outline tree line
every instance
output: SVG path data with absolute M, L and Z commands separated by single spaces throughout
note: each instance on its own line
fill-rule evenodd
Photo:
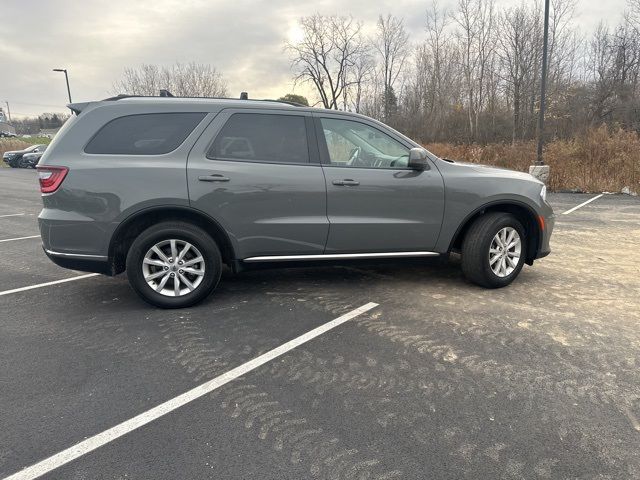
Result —
M 433 0 L 424 13 L 424 31 L 410 35 L 402 18 L 381 14 L 374 25 L 367 25 L 351 16 L 313 14 L 299 19 L 300 39 L 285 43 L 285 50 L 290 57 L 294 84 L 305 84 L 313 94 L 311 104 L 320 107 L 358 112 L 381 120 L 423 143 L 445 142 L 470 143 L 516 142 L 535 138 L 539 108 L 543 34 L 543 0 L 523 1 L 516 5 L 499 8 L 494 0 L 460 0 L 448 10 Z M 629 0 L 622 19 L 614 26 L 603 23 L 590 35 L 582 33 L 576 21 L 576 0 L 550 0 L 548 71 L 546 125 L 547 140 L 574 138 L 591 127 L 604 125 L 640 133 L 640 0 Z M 192 62 L 168 66 L 148 65 L 126 69 L 112 87 L 113 94 L 158 95 L 159 90 L 166 89 L 177 96 L 225 97 L 229 95 L 226 79 L 214 66 Z M 307 98 L 288 93 L 280 99 L 307 104 Z M 29 130 L 36 129 L 33 118 Z
M 12 124 L 15 128 L 18 135 L 35 135 L 44 129 L 59 129 L 69 117 L 69 114 L 53 113 L 44 113 L 36 117 L 26 117 L 12 120 Z
M 447 10 L 434 1 L 425 12 L 424 34 L 410 36 L 402 18 L 389 15 L 379 17 L 373 35 L 365 35 L 365 25 L 353 17 L 314 15 L 300 18 L 301 40 L 284 45 L 290 56 L 295 82 L 310 85 L 318 100 L 316 104 L 325 108 L 355 111 L 384 121 L 424 143 L 452 141 L 485 143 L 534 139 L 539 105 L 543 36 L 543 4 L 535 1 L 499 9 L 494 0 L 459 0 L 455 8 Z M 552 0 L 550 9 L 546 130 L 550 138 L 570 138 L 591 126 L 604 124 L 640 132 L 640 0 L 630 0 L 620 23 L 612 27 L 602 22 L 591 36 L 584 36 L 575 21 L 576 0 Z

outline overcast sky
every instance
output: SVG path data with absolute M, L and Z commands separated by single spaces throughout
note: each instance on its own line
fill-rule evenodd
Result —
M 314 13 L 352 15 L 372 28 L 380 12 L 401 16 L 414 39 L 419 42 L 424 36 L 425 11 L 430 2 L 402 0 L 145 0 L 2 0 L 0 10 L 0 101 L 8 100 L 14 116 L 35 115 L 45 112 L 63 112 L 66 101 L 64 74 L 52 72 L 51 68 L 68 68 L 73 101 L 84 101 L 104 98 L 111 94 L 112 85 L 126 67 L 137 66 L 143 63 L 168 64 L 193 61 L 213 64 L 225 75 L 231 95 L 247 90 L 251 98 L 274 98 L 293 91 L 289 61 L 282 48 L 285 41 L 295 35 L 297 18 Z M 620 20 L 626 0 L 577 0 L 576 21 L 584 32 L 592 31 L 601 19 L 613 24 Z M 440 5 L 453 6 L 457 0 L 440 0 Z M 498 0 L 499 5 L 516 5 L 513 0 Z M 296 93 L 308 94 L 304 87 L 296 87 Z

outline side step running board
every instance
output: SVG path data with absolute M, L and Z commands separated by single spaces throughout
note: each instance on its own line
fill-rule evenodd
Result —
M 412 251 L 408 252 L 397 252 L 375 253 L 336 254 L 293 255 L 277 256 L 263 256 L 249 257 L 242 260 L 247 263 L 260 262 L 298 261 L 328 260 L 353 259 L 384 258 L 424 257 L 440 256 L 440 254 L 436 252 L 422 251 Z

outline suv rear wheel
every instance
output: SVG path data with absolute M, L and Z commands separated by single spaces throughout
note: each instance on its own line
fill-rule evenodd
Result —
M 526 240 L 524 227 L 516 217 L 508 213 L 500 212 L 491 212 L 480 217 L 471 225 L 465 237 L 462 247 L 462 269 L 466 277 L 473 282 L 487 288 L 499 288 L 509 285 L 518 275 L 523 267 L 526 256 Z
M 163 308 L 181 308 L 193 305 L 203 300 L 214 290 L 220 280 L 222 264 L 220 252 L 215 242 L 205 231 L 194 225 L 182 222 L 164 222 L 155 225 L 142 232 L 134 241 L 128 252 L 126 262 L 127 276 L 132 287 L 148 303 Z

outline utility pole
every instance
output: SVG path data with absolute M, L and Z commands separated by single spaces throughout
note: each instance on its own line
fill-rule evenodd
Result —
M 58 72 L 64 72 L 65 76 L 67 89 L 68 93 L 69 103 L 72 103 L 71 95 L 70 90 L 68 75 L 68 73 L 66 69 L 62 69 L 56 68 L 57 69 L 53 69 L 53 71 Z
M 9 102 L 5 100 L 5 103 L 7 107 L 7 111 L 9 122 L 10 123 L 12 122 L 11 118 L 11 114 L 10 109 Z
M 529 173 L 541 180 L 545 182 L 549 176 L 549 166 L 545 165 L 543 157 L 544 133 L 544 127 L 546 100 L 547 67 L 548 45 L 549 12 L 550 4 L 550 0 L 545 0 L 544 21 L 544 27 L 543 44 L 541 82 L 540 103 L 538 127 L 537 157 L 534 165 L 530 166 Z

